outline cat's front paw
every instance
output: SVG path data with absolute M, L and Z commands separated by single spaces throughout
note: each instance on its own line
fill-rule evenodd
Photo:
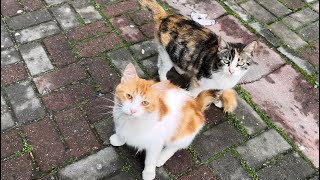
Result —
M 220 101 L 214 102 L 214 103 L 216 107 L 221 108 L 223 107 L 223 105 L 222 101 L 218 100 Z
M 148 171 L 144 170 L 142 174 L 143 176 L 143 180 L 153 180 L 154 179 L 156 175 L 155 170 L 152 171 Z
M 125 144 L 125 142 L 120 139 L 116 134 L 114 134 L 109 138 L 111 145 L 116 146 L 121 146 Z

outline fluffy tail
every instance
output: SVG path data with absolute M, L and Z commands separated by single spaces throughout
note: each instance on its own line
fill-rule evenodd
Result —
M 139 0 L 140 4 L 146 7 L 152 11 L 154 15 L 154 19 L 156 20 L 159 20 L 165 18 L 169 15 L 157 2 L 154 1 L 156 0 Z
M 209 107 L 212 102 L 217 103 L 220 101 L 222 102 L 225 114 L 227 112 L 232 112 L 237 106 L 237 94 L 234 90 L 230 89 L 226 89 L 228 90 L 206 90 L 201 92 L 196 98 L 196 100 L 202 111 L 204 111 Z

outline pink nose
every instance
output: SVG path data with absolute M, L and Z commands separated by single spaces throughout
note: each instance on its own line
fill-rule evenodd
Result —
M 232 68 L 229 68 L 230 75 L 231 74 L 232 74 L 236 71 Z
M 130 109 L 130 113 L 131 115 L 137 112 L 137 110 L 135 109 Z

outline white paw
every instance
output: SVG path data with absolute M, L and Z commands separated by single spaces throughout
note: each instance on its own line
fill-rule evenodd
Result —
M 109 138 L 111 145 L 116 146 L 121 146 L 125 144 L 125 142 L 121 141 L 117 135 L 115 134 L 114 134 Z
M 159 159 L 156 164 L 156 167 L 162 167 L 165 163 L 167 161 L 161 160 L 163 159 Z
M 214 102 L 215 106 L 221 108 L 223 107 L 223 105 L 222 101 L 219 100 L 218 102 Z
M 166 75 L 164 75 L 160 74 L 159 77 L 161 82 L 164 81 L 168 80 L 167 79 Z
M 143 180 L 153 180 L 154 179 L 156 174 L 155 171 L 156 170 L 150 171 L 148 171 L 144 170 L 142 174 L 143 176 Z

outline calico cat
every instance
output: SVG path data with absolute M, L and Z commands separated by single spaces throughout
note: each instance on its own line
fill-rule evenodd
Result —
M 160 80 L 162 81 L 167 80 L 167 72 L 173 67 L 179 74 L 188 76 L 189 80 L 193 79 L 191 86 L 189 89 L 192 93 L 195 96 L 203 90 L 212 89 L 229 89 L 234 87 L 244 75 L 247 71 L 252 62 L 253 52 L 257 45 L 256 40 L 247 45 L 239 43 L 230 43 L 226 42 L 215 34 L 210 30 L 202 26 L 196 22 L 181 15 L 170 15 L 158 4 L 151 0 L 140 0 L 140 3 L 153 11 L 155 24 L 155 37 L 158 44 L 158 51 L 159 55 L 158 64 Z
M 152 80 L 147 80 L 139 78 L 133 65 L 130 63 L 125 69 L 120 83 L 116 88 L 115 93 L 113 113 L 116 133 L 110 137 L 110 143 L 114 146 L 121 146 L 125 144 L 135 147 L 139 150 L 146 150 L 145 166 L 142 174 L 144 180 L 151 180 L 155 178 L 155 168 L 161 166 L 178 150 L 188 147 L 204 125 L 205 122 L 204 111 L 210 103 L 220 98 L 225 104 L 224 111 L 231 111 L 237 104 L 237 100 L 236 93 L 232 90 L 214 91 L 212 90 L 204 91 L 195 98 L 190 95 L 189 92 L 172 84 L 168 81 L 156 82 Z

